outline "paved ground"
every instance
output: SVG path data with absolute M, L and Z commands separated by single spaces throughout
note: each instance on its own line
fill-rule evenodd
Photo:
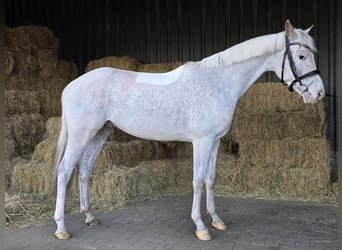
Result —
M 6 233 L 6 249 L 18 250 L 23 249 L 27 250 L 48 249 L 70 249 L 74 250 L 89 249 L 226 249 L 238 250 L 243 249 L 294 250 L 305 249 L 311 250 L 328 249 L 339 249 L 337 237 L 337 208 L 332 206 L 319 204 L 281 201 L 268 201 L 248 199 L 226 198 L 216 198 L 217 210 L 224 221 L 228 223 L 229 227 L 228 231 L 220 232 L 211 228 L 210 230 L 214 238 L 208 242 L 202 242 L 196 239 L 194 235 L 195 228 L 190 218 L 190 213 L 192 198 L 189 194 L 184 196 L 166 197 L 159 200 L 145 202 L 137 205 L 124 207 L 108 212 L 97 214 L 102 223 L 95 227 L 86 226 L 83 222 L 83 215 L 79 214 L 67 216 L 67 223 L 73 237 L 66 241 L 57 241 L 53 235 L 55 228 L 54 222 L 44 226 L 32 226 Z M 203 215 L 207 225 L 210 225 L 208 214 Z

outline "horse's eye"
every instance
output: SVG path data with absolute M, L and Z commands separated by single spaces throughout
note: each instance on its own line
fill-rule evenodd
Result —
M 303 60 L 305 58 L 304 55 L 300 55 L 299 58 L 301 60 Z

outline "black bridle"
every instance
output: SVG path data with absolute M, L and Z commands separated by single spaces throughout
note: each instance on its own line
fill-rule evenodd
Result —
M 285 60 L 287 55 L 288 58 L 290 67 L 295 80 L 292 81 L 288 87 L 289 91 L 294 91 L 293 86 L 297 81 L 301 86 L 305 86 L 306 88 L 303 92 L 303 93 L 307 91 L 309 87 L 309 86 L 302 83 L 301 81 L 306 78 L 311 77 L 314 75 L 320 74 L 320 71 L 317 69 L 311 71 L 300 76 L 298 75 L 295 64 L 293 58 L 290 48 L 290 46 L 297 45 L 302 46 L 308 49 L 313 53 L 312 49 L 307 45 L 301 43 L 295 42 L 290 43 L 290 42 L 287 36 L 285 36 L 286 42 L 286 47 L 282 63 L 281 81 L 283 85 L 287 85 L 283 78 L 284 74 Z

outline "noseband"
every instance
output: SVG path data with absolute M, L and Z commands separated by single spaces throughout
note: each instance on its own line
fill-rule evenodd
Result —
M 308 49 L 313 53 L 312 49 L 307 45 L 296 42 L 290 43 L 290 42 L 287 36 L 285 36 L 286 40 L 286 48 L 283 59 L 282 64 L 281 81 L 283 85 L 287 85 L 286 84 L 283 78 L 284 74 L 285 60 L 287 55 L 288 58 L 290 67 L 293 75 L 295 79 L 291 83 L 288 87 L 289 91 L 294 91 L 293 86 L 296 82 L 299 82 L 300 86 L 306 86 L 306 90 L 302 92 L 308 91 L 307 90 L 309 86 L 305 85 L 300 81 L 304 79 L 315 75 L 320 74 L 320 71 L 317 69 L 311 71 L 300 76 L 298 75 L 293 58 L 290 48 L 290 46 L 295 45 L 303 46 Z

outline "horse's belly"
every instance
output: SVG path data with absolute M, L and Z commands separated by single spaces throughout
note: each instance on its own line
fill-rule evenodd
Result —
M 191 137 L 188 128 L 187 119 L 182 112 L 163 110 L 165 111 L 149 110 L 136 110 L 132 111 L 126 110 L 126 112 L 122 112 L 121 114 L 116 116 L 111 119 L 114 125 L 127 133 L 137 137 L 148 139 L 167 141 L 191 141 Z

